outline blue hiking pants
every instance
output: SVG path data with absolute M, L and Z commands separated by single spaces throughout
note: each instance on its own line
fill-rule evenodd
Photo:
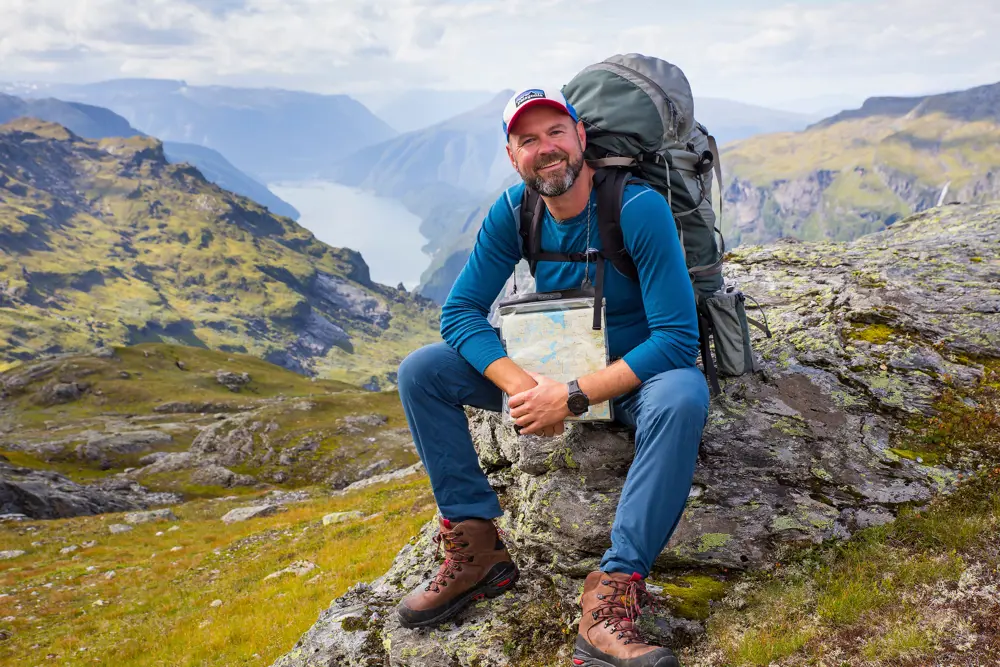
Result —
M 655 375 L 627 395 L 615 399 L 616 419 L 635 429 L 635 455 L 624 484 L 612 527 L 611 546 L 602 558 L 601 569 L 606 572 L 638 573 L 645 577 L 672 534 L 682 514 L 690 489 L 700 442 L 708 414 L 709 394 L 703 373 L 697 368 L 682 368 Z M 455 349 L 442 342 L 418 349 L 403 360 L 398 373 L 399 392 L 416 448 L 427 470 L 439 510 L 445 519 L 494 518 L 503 515 L 498 499 L 481 468 L 470 435 L 464 405 L 499 412 L 502 408 L 502 391 L 467 362 Z

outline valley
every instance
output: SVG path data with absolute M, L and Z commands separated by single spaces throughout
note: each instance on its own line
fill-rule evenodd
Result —
M 360 189 L 328 181 L 272 182 L 268 187 L 285 200 L 292 203 L 301 213 L 298 223 L 313 233 L 319 241 L 333 245 L 342 245 L 358 251 L 364 259 L 373 282 L 388 285 L 402 284 L 409 292 L 416 288 L 429 259 L 422 249 L 427 242 L 420 231 L 420 219 L 395 200 L 378 196 Z

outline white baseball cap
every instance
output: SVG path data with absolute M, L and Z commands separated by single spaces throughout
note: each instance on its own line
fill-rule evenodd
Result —
M 577 113 L 561 92 L 539 88 L 532 88 L 514 94 L 507 103 L 503 115 L 503 129 L 505 136 L 509 137 L 510 129 L 520 114 L 527 109 L 536 106 L 548 106 L 562 111 L 571 117 L 575 122 L 579 120 Z

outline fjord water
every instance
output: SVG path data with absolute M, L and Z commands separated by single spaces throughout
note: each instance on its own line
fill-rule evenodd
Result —
M 300 216 L 298 223 L 315 234 L 318 239 L 332 246 L 349 248 L 359 251 L 369 266 L 372 280 L 379 283 L 394 286 L 401 282 L 409 291 L 418 285 L 421 273 L 427 268 L 430 258 L 420 250 L 426 240 L 419 232 L 420 219 L 395 200 L 377 196 L 359 189 L 327 181 L 276 182 L 267 185 L 272 192 L 299 210 Z

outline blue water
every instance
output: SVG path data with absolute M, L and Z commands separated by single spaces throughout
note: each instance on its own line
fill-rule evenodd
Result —
M 419 250 L 426 241 L 419 231 L 420 219 L 395 200 L 379 197 L 361 190 L 326 181 L 271 183 L 267 187 L 278 196 L 297 208 L 301 214 L 298 223 L 315 234 L 318 239 L 332 246 L 349 248 L 360 251 L 370 270 L 372 281 L 395 287 L 401 281 L 409 291 L 418 285 L 421 273 L 429 266 L 430 258 Z

